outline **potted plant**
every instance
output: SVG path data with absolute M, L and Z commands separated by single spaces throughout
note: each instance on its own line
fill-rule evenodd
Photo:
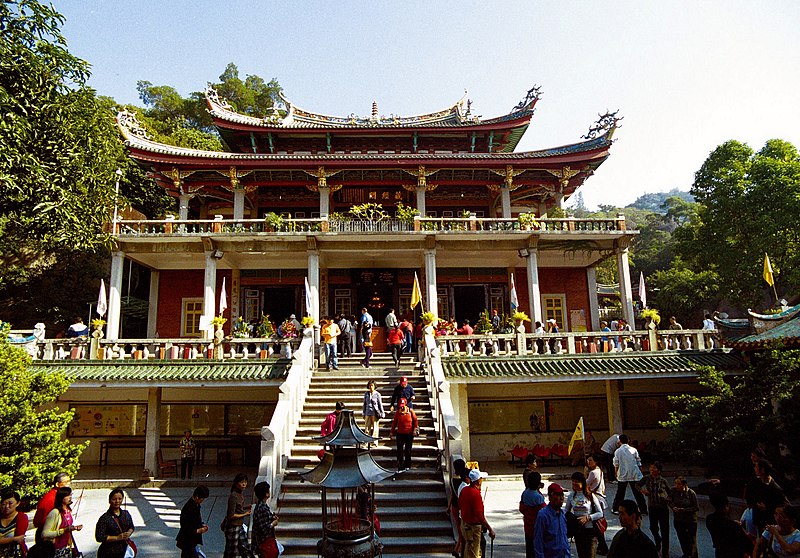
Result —
M 96 330 L 101 330 L 104 325 L 107 324 L 105 320 L 101 318 L 96 318 L 98 319 L 92 319 L 90 323 L 92 327 Z
M 527 314 L 521 311 L 515 311 L 512 316 L 513 321 L 516 325 L 516 330 L 520 333 L 524 333 L 525 329 L 524 322 L 529 322 L 531 321 Z
M 402 202 L 398 202 L 395 214 L 397 219 L 403 222 L 411 224 L 414 222 L 414 217 L 421 215 L 418 209 L 409 206 L 405 206 Z
M 250 338 L 250 325 L 246 322 L 242 316 L 239 316 L 236 320 L 234 324 L 232 334 L 234 338 Z
M 648 308 L 643 310 L 639 316 L 646 321 L 646 328 L 651 329 L 657 329 L 657 327 L 660 323 L 661 319 L 660 315 L 657 309 L 652 308 Z
M 284 218 L 280 215 L 273 212 L 269 212 L 264 216 L 265 226 L 267 232 L 276 232 L 280 230 L 283 226 L 284 222 Z
M 218 330 L 222 328 L 222 327 L 227 321 L 228 320 L 221 315 L 217 315 L 219 316 L 214 316 L 211 321 L 211 324 L 215 326 Z
M 314 318 L 310 316 L 306 316 L 301 319 L 301 324 L 304 328 L 308 328 L 313 326 L 315 322 Z
M 430 311 L 429 311 L 422 313 L 421 318 L 423 322 L 423 324 L 428 325 L 430 325 L 434 323 L 437 319 L 434 313 Z
M 535 230 L 539 228 L 539 222 L 536 218 L 536 215 L 533 213 L 522 213 L 518 215 L 518 220 L 521 230 Z

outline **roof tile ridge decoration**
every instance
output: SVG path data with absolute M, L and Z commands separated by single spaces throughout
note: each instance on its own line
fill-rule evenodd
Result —
M 210 114 L 221 119 L 240 124 L 258 127 L 281 127 L 285 128 L 306 127 L 337 128 L 365 128 L 384 127 L 388 128 L 407 127 L 466 126 L 500 123 L 531 116 L 535 105 L 541 94 L 541 87 L 535 86 L 528 91 L 526 97 L 507 114 L 482 121 L 481 116 L 472 114 L 472 101 L 468 99 L 466 90 L 461 99 L 449 107 L 435 112 L 409 116 L 400 116 L 392 114 L 389 117 L 375 114 L 368 117 L 357 116 L 353 113 L 348 116 L 332 116 L 303 109 L 294 104 L 279 90 L 278 95 L 286 106 L 287 114 L 282 119 L 277 112 L 265 118 L 254 117 L 236 112 L 230 104 L 222 98 L 214 88 L 208 86 L 205 93 Z
M 598 114 L 598 119 L 590 128 L 586 135 L 582 136 L 583 139 L 590 140 L 600 137 L 606 137 L 610 140 L 617 128 L 620 127 L 619 122 L 625 117 L 617 116 L 619 110 L 612 112 L 608 110 L 603 114 Z
M 611 139 L 614 129 L 609 130 L 599 137 L 572 144 L 538 150 L 503 153 L 395 154 L 318 154 L 314 155 L 304 154 L 273 154 L 261 153 L 257 154 L 222 152 L 179 147 L 153 141 L 139 122 L 135 114 L 123 109 L 116 116 L 117 125 L 126 142 L 127 146 L 155 153 L 185 157 L 236 160 L 345 160 L 361 159 L 366 160 L 399 159 L 414 160 L 443 159 L 511 159 L 540 158 L 586 152 L 607 147 L 613 143 Z

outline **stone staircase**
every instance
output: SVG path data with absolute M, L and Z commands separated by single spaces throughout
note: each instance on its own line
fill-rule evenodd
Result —
M 387 416 L 380 424 L 381 445 L 371 450 L 377 464 L 391 471 L 397 470 L 394 440 L 389 438 L 391 415 L 388 411 L 392 391 L 401 376 L 406 375 L 415 390 L 414 408 L 419 420 L 420 435 L 414 440 L 411 469 L 375 485 L 375 501 L 381 525 L 381 539 L 384 545 L 383 556 L 389 558 L 420 556 L 442 558 L 450 556 L 454 544 L 450 519 L 446 514 L 447 501 L 425 377 L 419 373 L 410 357 L 404 356 L 399 369 L 395 369 L 389 354 L 378 354 L 373 357 L 371 369 L 367 370 L 358 364 L 363 355 L 339 359 L 339 370 L 327 372 L 323 369 L 316 371 L 311 381 L 302 416 L 293 445 L 276 511 L 281 516 L 276 538 L 286 547 L 285 556 L 317 557 L 316 544 L 322 538 L 321 488 L 300 479 L 297 473 L 314 468 L 319 462 L 316 454 L 322 446 L 310 438 L 319 436 L 321 423 L 340 399 L 352 410 L 359 426 L 363 428 L 361 412 L 364 391 L 370 379 L 375 381 L 387 411 Z

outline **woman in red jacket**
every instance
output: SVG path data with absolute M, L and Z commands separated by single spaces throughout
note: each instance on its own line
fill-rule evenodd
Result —
M 414 436 L 419 434 L 419 429 L 417 417 L 414 411 L 408 407 L 408 401 L 404 398 L 399 399 L 399 409 L 394 415 L 391 427 L 391 435 L 396 436 L 397 452 L 397 471 L 399 472 L 410 469 L 411 463 L 411 452 Z

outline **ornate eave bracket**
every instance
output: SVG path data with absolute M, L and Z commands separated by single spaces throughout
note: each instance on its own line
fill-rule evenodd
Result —
M 246 171 L 238 171 L 235 166 L 230 166 L 227 171 L 216 170 L 217 173 L 227 177 L 230 179 L 229 185 L 222 186 L 227 190 L 232 191 L 242 188 L 240 179 L 252 173 L 252 170 Z M 248 192 L 253 190 L 255 186 L 251 186 L 243 188 Z
M 307 185 L 306 187 L 313 192 L 319 192 L 320 189 L 327 188 L 331 188 L 332 192 L 338 191 L 343 185 L 332 186 L 328 186 L 327 182 L 327 178 L 340 172 L 340 170 L 330 171 L 326 171 L 324 166 L 318 166 L 315 172 L 304 170 L 305 173 L 317 179 L 317 185 Z
M 581 172 L 581 170 L 573 170 L 568 166 L 564 166 L 561 170 L 551 169 L 544 169 L 549 173 L 559 179 L 559 183 L 562 191 L 565 189 L 569 182 L 569 180 Z
M 170 171 L 159 173 L 171 180 L 175 188 L 181 195 L 185 195 L 193 193 L 199 190 L 203 186 L 201 185 L 196 186 L 193 188 L 185 189 L 184 179 L 195 173 L 197 171 L 180 171 L 177 167 L 173 167 Z
M 525 172 L 525 170 L 514 170 L 512 165 L 506 165 L 505 170 L 501 171 L 493 169 L 488 169 L 493 173 L 500 176 L 504 177 L 504 181 L 502 186 L 498 186 L 498 192 L 500 188 L 506 188 L 510 191 L 513 191 L 520 187 L 520 185 L 515 185 L 513 182 L 514 177 L 519 175 Z
M 417 184 L 416 188 L 423 188 L 427 191 L 433 191 L 438 186 L 434 185 L 429 185 L 427 182 L 427 177 L 437 173 L 440 169 L 428 169 L 423 165 L 419 165 L 417 170 L 402 169 L 403 171 L 413 176 L 417 177 Z

